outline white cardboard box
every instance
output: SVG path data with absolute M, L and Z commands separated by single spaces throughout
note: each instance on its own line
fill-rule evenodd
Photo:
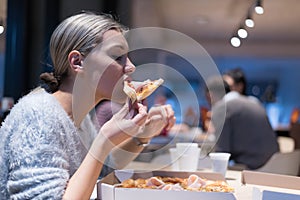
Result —
M 267 173 L 251 171 L 242 171 L 242 183 L 247 187 L 253 191 L 252 198 L 254 200 L 300 200 L 300 177 L 283 175 Z
M 236 200 L 236 199 L 233 193 L 217 192 L 204 192 L 182 191 L 176 191 L 168 190 L 170 191 L 148 189 L 126 188 L 121 188 L 115 187 L 114 183 L 115 184 L 119 183 L 123 180 L 130 178 L 136 179 L 137 178 L 148 178 L 152 176 L 167 176 L 172 177 L 187 178 L 191 174 L 195 174 L 200 177 L 212 180 L 224 180 L 224 177 L 220 174 L 209 172 L 185 172 L 163 171 L 144 172 L 138 171 L 116 171 L 108 177 L 102 181 L 98 183 L 98 199 L 107 200 L 166 200 L 170 199 L 175 200 L 197 200 L 201 199 L 210 200 L 220 200 L 218 199 L 227 200 Z

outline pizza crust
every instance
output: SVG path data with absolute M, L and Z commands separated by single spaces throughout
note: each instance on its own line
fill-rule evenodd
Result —
M 152 94 L 164 81 L 162 78 L 155 80 L 151 80 L 149 79 L 142 82 L 132 81 L 133 82 L 126 81 L 124 82 L 124 86 L 123 90 L 126 94 L 131 100 L 133 102 L 138 101 L 138 102 L 143 100 Z

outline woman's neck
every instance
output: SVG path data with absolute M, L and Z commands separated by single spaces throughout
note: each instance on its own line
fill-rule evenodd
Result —
M 95 107 L 97 100 L 100 97 L 96 97 L 95 92 L 92 88 L 90 88 L 88 84 L 87 85 L 85 81 L 78 78 L 77 82 L 76 82 L 70 78 L 66 80 L 60 85 L 59 90 L 54 93 L 53 94 L 55 98 L 59 101 L 65 111 L 70 117 L 73 120 L 76 127 L 80 127 L 80 125 L 83 120 L 90 111 Z
M 74 121 L 73 115 L 72 102 L 72 98 L 73 98 L 71 93 L 69 92 L 64 91 L 60 90 L 59 90 L 54 93 L 53 94 L 53 95 L 61 105 L 69 117 Z

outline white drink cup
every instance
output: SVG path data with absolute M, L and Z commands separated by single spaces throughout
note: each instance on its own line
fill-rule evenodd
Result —
M 225 177 L 228 165 L 229 159 L 231 155 L 230 153 L 214 152 L 215 153 L 210 153 L 209 156 L 212 162 L 212 168 L 213 172 L 221 173 L 224 177 Z
M 179 157 L 178 162 L 179 170 L 184 171 L 196 171 L 198 166 L 199 158 L 201 149 L 199 148 L 197 143 L 178 143 L 176 144 L 177 156 Z
M 177 149 L 175 148 L 170 148 L 169 150 L 171 161 L 171 169 L 175 171 L 178 171 L 179 169 L 179 157 L 177 151 Z
M 187 153 L 194 152 L 192 151 L 198 148 L 198 143 L 176 143 L 177 154 L 178 153 L 180 155 Z
M 189 151 L 189 153 L 182 154 L 179 158 L 179 169 L 182 171 L 196 171 L 198 167 L 199 158 L 201 149 L 199 148 Z

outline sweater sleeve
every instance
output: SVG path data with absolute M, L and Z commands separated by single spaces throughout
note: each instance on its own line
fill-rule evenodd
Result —
M 27 114 L 25 115 L 14 114 L 10 117 L 14 117 L 10 131 L 12 131 L 7 155 L 9 155 L 9 174 L 7 184 L 8 193 L 11 199 L 62 199 L 68 181 L 70 177 L 70 170 L 69 172 L 70 163 L 65 143 L 65 131 L 56 124 L 55 126 L 51 125 L 52 121 L 45 118 L 38 113 L 31 111 L 29 112 L 23 112 Z
M 11 138 L 9 155 L 10 157 L 10 173 L 7 184 L 8 190 L 12 199 L 58 199 L 62 199 L 69 177 L 69 163 L 66 152 L 65 152 L 63 147 L 60 143 L 60 138 L 56 137 L 55 131 L 50 131 L 49 133 L 40 126 L 39 127 L 30 125 L 22 124 L 27 127 L 19 126 L 15 128 L 19 134 L 14 135 L 20 138 Z M 52 136 L 48 133 L 54 134 Z

